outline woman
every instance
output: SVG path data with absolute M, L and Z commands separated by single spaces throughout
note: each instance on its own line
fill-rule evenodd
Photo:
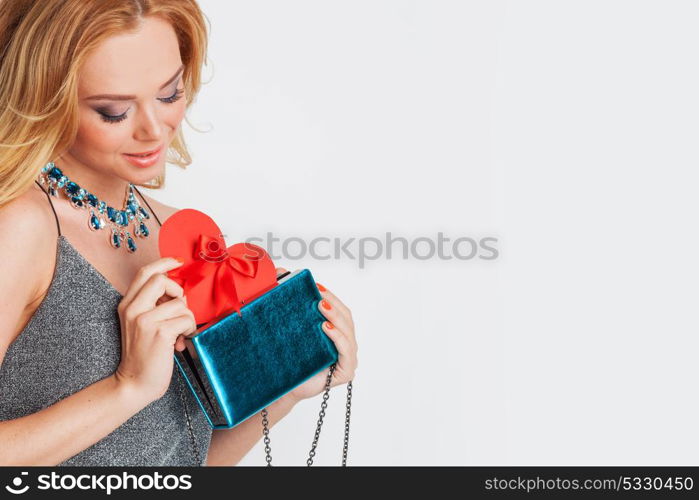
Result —
M 184 167 L 191 163 L 181 132 L 181 120 L 198 92 L 207 42 L 205 19 L 194 0 L 75 0 L 53 1 L 2 0 L 0 6 L 0 229 L 3 235 L 0 248 L 0 465 L 235 465 L 263 435 L 260 413 L 232 429 L 212 430 L 174 363 L 174 350 L 184 350 L 183 338 L 197 329 L 180 286 L 165 274 L 180 265 L 174 258 L 159 258 L 157 243 L 160 224 L 176 211 L 129 186 L 162 187 L 167 152 L 171 163 Z M 324 299 L 319 309 L 327 319 L 322 328 L 340 351 L 331 386 L 350 382 L 357 365 L 357 349 L 350 310 L 331 292 L 318 285 Z M 298 401 L 321 393 L 327 374 L 320 373 L 268 407 L 269 426 L 287 415 Z M 83 188 L 82 205 L 64 196 L 48 196 L 47 184 L 36 181 L 56 174 L 67 193 L 70 186 Z M 118 214 L 130 192 L 134 218 L 146 227 L 131 234 L 119 225 Z M 136 159 L 137 155 L 155 150 L 160 152 Z

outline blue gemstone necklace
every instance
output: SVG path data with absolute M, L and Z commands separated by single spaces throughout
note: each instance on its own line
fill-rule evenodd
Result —
M 133 222 L 133 235 L 143 238 L 148 237 L 149 231 L 144 221 L 146 219 L 150 219 L 150 215 L 140 204 L 134 193 L 134 185 L 129 182 L 126 192 L 125 203 L 123 209 L 119 210 L 108 205 L 67 177 L 53 162 L 49 162 L 42 168 L 38 179 L 41 184 L 48 187 L 49 194 L 57 198 L 60 188 L 76 209 L 89 209 L 88 227 L 94 231 L 99 231 L 108 226 L 111 230 L 110 241 L 112 247 L 116 249 L 120 248 L 124 242 L 127 250 L 131 253 L 135 252 L 137 248 L 135 241 L 128 229 L 129 224 Z

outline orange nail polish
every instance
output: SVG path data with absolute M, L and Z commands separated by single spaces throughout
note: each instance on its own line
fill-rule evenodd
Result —
M 321 301 L 321 305 L 324 309 L 329 310 L 332 308 L 329 302 L 326 302 L 328 301 L 324 299 Z
M 324 322 L 326 323 L 326 327 L 329 329 L 334 329 L 334 325 L 330 322 L 328 321 Z
M 319 283 L 316 283 L 317 287 L 321 292 L 322 290 L 322 292 L 327 290 L 324 286 Z

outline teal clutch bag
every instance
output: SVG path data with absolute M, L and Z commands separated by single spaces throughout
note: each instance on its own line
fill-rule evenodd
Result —
M 241 308 L 240 315 L 235 312 L 204 328 L 185 340 L 186 350 L 175 353 L 175 360 L 196 397 L 212 428 L 230 428 L 252 416 L 317 373 L 336 363 L 338 353 L 333 343 L 320 327 L 325 318 L 318 309 L 318 303 L 322 299 L 311 273 L 307 268 L 278 276 L 278 285 Z
M 338 355 L 335 345 L 321 328 L 325 318 L 317 307 L 322 297 L 309 269 L 301 269 L 278 276 L 273 261 L 263 248 L 250 243 L 239 243 L 226 248 L 220 229 L 210 217 L 194 209 L 182 209 L 173 214 L 162 224 L 159 234 L 159 249 L 162 257 L 179 257 L 183 264 L 167 272 L 168 276 L 182 286 L 188 307 L 193 312 L 197 326 L 196 332 L 185 338 L 185 349 L 174 353 L 176 363 L 213 429 L 232 428 L 261 411 L 267 464 L 271 465 L 266 407 L 329 366 L 321 411 L 307 465 L 312 463 Z M 351 381 L 347 394 L 343 466 L 346 462 L 351 397 Z

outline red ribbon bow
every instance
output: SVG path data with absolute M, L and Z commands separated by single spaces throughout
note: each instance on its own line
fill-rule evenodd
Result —
M 226 248 L 217 226 L 208 216 L 192 209 L 183 209 L 169 217 L 160 229 L 160 237 L 161 255 L 179 256 L 185 260 L 182 265 L 168 272 L 168 276 L 179 283 L 183 288 L 188 307 L 194 312 L 196 324 L 206 323 L 235 311 L 242 316 L 240 307 L 277 285 L 274 263 L 262 247 L 249 243 L 239 243 Z M 192 217 L 209 219 L 209 229 L 199 233 L 189 230 Z M 180 212 L 189 212 L 177 217 Z M 213 232 L 212 225 L 216 228 Z

